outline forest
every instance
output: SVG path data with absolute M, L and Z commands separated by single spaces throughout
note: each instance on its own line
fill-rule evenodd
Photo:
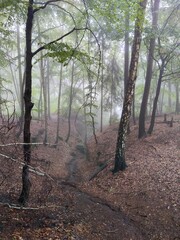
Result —
M 180 240 L 179 202 L 180 190 L 179 185 L 180 159 L 180 0 L 39 0 L 0 0 L 0 170 L 0 240 L 59 240 Z

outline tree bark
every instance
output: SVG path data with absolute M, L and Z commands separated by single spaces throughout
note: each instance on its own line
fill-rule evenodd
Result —
M 177 81 L 175 85 L 176 89 L 176 106 L 175 113 L 178 114 L 180 113 L 180 99 L 179 94 L 180 90 L 179 87 L 180 85 L 178 81 Z
M 47 71 L 46 75 L 47 85 L 47 100 L 48 114 L 48 118 L 50 121 L 51 117 L 51 106 L 50 91 L 50 69 L 49 62 L 49 58 L 47 58 Z
M 125 23 L 125 29 L 126 27 L 125 34 L 125 39 L 124 54 L 124 97 L 126 92 L 128 80 L 129 70 L 129 15 L 128 11 L 126 16 Z
M 139 132 L 138 137 L 141 138 L 145 136 L 146 136 L 145 124 L 145 120 L 146 116 L 147 106 L 150 88 L 152 76 L 153 62 L 153 58 L 155 46 L 155 32 L 157 28 L 158 17 L 158 13 L 160 0 L 155 0 L 154 3 L 152 15 L 152 25 L 153 35 L 150 40 L 150 44 L 149 49 L 147 60 L 147 68 L 145 84 L 143 96 L 141 106 L 139 118 Z
M 104 66 L 104 51 L 103 53 L 104 49 L 103 51 L 104 47 L 104 39 L 102 35 L 102 51 L 101 56 L 102 60 L 100 61 L 102 61 L 101 76 L 101 105 L 100 120 L 100 132 L 104 131 L 103 130 L 103 106 L 104 98 L 103 100 L 104 85 L 104 70 L 103 72 L 104 68 L 103 70 Z
M 164 60 L 163 62 L 162 60 L 162 63 L 159 74 L 157 86 L 156 93 L 153 104 L 153 107 L 151 119 L 150 126 L 148 130 L 148 134 L 151 134 L 153 130 L 154 126 L 156 113 L 158 100 L 161 88 L 162 79 L 164 71 L 165 65 L 166 65 Z
M 60 121 L 60 111 L 61 101 L 61 97 L 62 81 L 63 66 L 61 63 L 60 72 L 60 77 L 59 90 L 58 97 L 57 112 L 57 122 L 56 137 L 55 144 L 58 144 L 59 137 Z
M 21 113 L 19 119 L 19 127 L 20 125 L 18 133 L 17 132 L 16 136 L 19 137 L 23 130 L 23 123 L 24 111 L 24 107 L 23 92 L 23 88 L 24 76 L 22 75 L 22 71 L 21 54 L 20 37 L 19 25 L 17 22 L 17 45 L 18 61 L 18 65 L 19 79 L 20 97 L 19 95 L 20 103 Z
M 172 93 L 172 87 L 170 86 L 172 86 L 170 81 L 168 81 L 168 111 L 171 111 L 172 105 L 172 99 L 171 101 Z
M 74 61 L 73 59 L 72 66 L 71 81 L 70 92 L 69 101 L 69 105 L 68 120 L 68 133 L 65 141 L 68 142 L 71 132 L 71 115 L 72 109 L 73 93 L 74 77 Z
M 47 78 L 45 78 L 45 60 L 43 59 L 43 55 L 41 50 L 40 55 L 40 60 L 39 64 L 40 70 L 40 80 L 42 88 L 43 100 L 44 119 L 44 130 L 45 128 L 44 137 L 44 144 L 48 143 L 47 142 L 48 130 L 48 100 L 47 95 L 48 97 L 47 91 L 48 93 L 47 84 Z M 38 17 L 37 16 L 37 22 L 38 34 L 38 38 L 40 45 L 42 41 L 41 37 L 40 26 Z
M 24 164 L 22 175 L 22 191 L 19 198 L 19 202 L 24 205 L 28 200 L 29 196 L 30 188 L 31 185 L 29 177 L 29 167 L 31 160 L 31 148 L 30 141 L 31 135 L 30 131 L 31 115 L 31 111 L 33 107 L 33 103 L 31 101 L 32 81 L 32 72 L 31 74 L 32 66 L 32 53 L 31 44 L 32 36 L 33 16 L 33 0 L 29 0 L 28 11 L 27 15 L 26 28 L 26 55 L 25 60 L 26 64 L 25 71 L 26 72 L 25 79 L 25 86 L 24 99 L 25 105 L 24 126 L 24 133 L 23 131 L 24 143 L 23 147 L 24 149 Z
M 123 107 L 122 114 L 119 126 L 117 142 L 116 147 L 115 159 L 115 163 L 114 168 L 112 172 L 115 173 L 121 170 L 125 170 L 127 166 L 126 164 L 125 157 L 125 143 L 127 132 L 127 128 L 128 126 L 131 113 L 131 107 L 133 99 L 135 86 L 135 83 L 137 75 L 138 63 L 140 50 L 141 40 L 141 36 L 144 19 L 147 0 L 142 0 L 144 1 L 140 2 L 140 6 L 137 13 L 137 18 L 135 24 L 134 40 L 133 41 L 131 60 L 130 66 L 129 73 L 128 83 L 126 92 Z

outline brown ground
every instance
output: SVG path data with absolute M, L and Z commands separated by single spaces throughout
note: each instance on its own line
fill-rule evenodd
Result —
M 0 156 L 1 167 L 0 172 L 0 240 L 30 240 L 42 239 L 83 240 L 152 240 L 180 240 L 179 203 L 179 195 L 180 147 L 180 116 L 174 116 L 176 122 L 172 128 L 163 123 L 161 119 L 157 119 L 154 134 L 142 140 L 137 140 L 137 127 L 132 127 L 132 131 L 128 137 L 126 159 L 128 166 L 126 171 L 112 175 L 113 161 L 118 125 L 114 125 L 105 129 L 102 134 L 97 134 L 98 140 L 98 145 L 95 144 L 93 138 L 88 141 L 88 155 L 79 152 L 77 145 L 82 145 L 76 130 L 72 129 L 73 135 L 68 144 L 61 140 L 56 149 L 54 146 L 32 145 L 32 171 L 31 175 L 32 183 L 31 195 L 27 206 L 23 208 L 18 207 L 17 199 L 21 189 L 21 174 L 22 150 L 20 145 L 0 146 L 0 153 L 12 158 L 10 159 Z M 42 142 L 43 131 L 39 131 L 43 126 L 33 120 L 32 135 L 37 142 Z M 89 182 L 90 177 L 104 161 L 109 161 L 108 166 Z M 54 144 L 55 122 L 51 122 L 49 126 L 49 143 Z M 12 134 L 1 135 L 1 139 L 5 144 L 15 142 Z M 61 138 L 66 136 L 66 125 L 62 120 Z

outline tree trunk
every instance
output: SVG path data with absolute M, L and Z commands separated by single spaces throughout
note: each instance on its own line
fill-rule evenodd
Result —
M 19 120 L 19 125 L 20 127 L 18 133 L 17 132 L 16 136 L 19 137 L 23 130 L 23 122 L 24 112 L 24 108 L 23 91 L 23 84 L 24 80 L 23 82 L 24 77 L 22 75 L 22 69 L 21 58 L 21 54 L 20 37 L 19 25 L 17 22 L 17 45 L 18 61 L 18 65 L 19 81 L 20 94 L 19 98 L 20 102 L 20 106 L 21 112 Z
M 171 86 L 172 86 L 170 81 L 168 81 L 168 111 L 172 112 L 171 107 L 172 109 L 172 99 L 171 101 L 172 94 L 172 90 Z
M 104 131 L 103 130 L 103 102 L 104 98 L 103 100 L 104 85 L 104 73 L 103 69 L 104 65 L 104 52 L 103 54 L 104 40 L 102 35 L 102 53 L 101 57 L 102 55 L 102 61 L 101 59 L 102 63 L 102 67 L 101 70 L 102 68 L 101 75 L 101 105 L 100 120 L 100 132 Z
M 127 13 L 125 21 L 125 29 L 126 27 L 125 36 L 125 45 L 124 49 L 125 47 L 124 52 L 124 97 L 126 92 L 128 80 L 129 70 L 129 13 Z
M 41 81 L 40 82 L 40 91 L 38 103 L 38 121 L 41 121 L 42 119 L 42 110 L 43 108 L 42 103 L 42 99 L 43 91 Z
M 160 92 L 162 80 L 163 72 L 164 74 L 165 63 L 163 60 L 162 63 L 159 74 L 157 86 L 156 93 L 153 104 L 153 108 L 151 118 L 150 126 L 148 130 L 148 134 L 152 134 L 152 133 L 154 126 L 156 113 L 158 100 Z
M 19 198 L 19 202 L 24 205 L 28 200 L 29 196 L 30 188 L 31 185 L 29 177 L 29 167 L 31 160 L 31 147 L 30 143 L 31 139 L 30 127 L 31 119 L 31 111 L 33 107 L 33 103 L 31 102 L 32 82 L 32 54 L 31 43 L 32 35 L 33 15 L 33 0 L 29 0 L 29 1 L 26 26 L 26 55 L 25 60 L 26 64 L 25 71 L 26 72 L 25 79 L 25 88 L 24 97 L 25 105 L 24 126 L 24 133 L 23 131 L 24 143 L 23 147 L 24 149 L 24 165 L 22 173 L 22 191 Z
M 56 137 L 55 144 L 58 144 L 59 137 L 60 121 L 60 113 L 61 97 L 62 81 L 63 66 L 61 63 L 60 72 L 60 77 L 59 90 L 58 97 L 57 112 L 57 122 Z
M 128 10 L 126 14 L 125 25 L 125 44 L 124 49 L 125 47 L 124 52 L 124 99 L 125 97 L 125 96 L 127 88 L 128 81 L 129 69 L 129 12 Z M 128 124 L 128 128 L 127 132 L 130 133 L 130 124 Z
M 112 75 L 111 80 L 112 78 L 111 84 L 111 88 L 110 103 L 110 118 L 109 125 L 111 126 L 112 125 L 113 111 L 113 87 L 114 77 L 113 68 L 112 71 Z
M 146 116 L 147 106 L 150 88 L 152 76 L 153 60 L 154 51 L 155 47 L 155 32 L 157 28 L 158 16 L 159 6 L 160 0 L 155 0 L 154 3 L 152 15 L 152 29 L 154 34 L 150 40 L 150 44 L 149 49 L 147 60 L 147 70 L 146 75 L 145 86 L 142 100 L 139 118 L 139 132 L 138 137 L 141 138 L 145 136 L 146 136 L 145 124 L 145 120 Z
M 135 110 L 135 94 L 134 94 L 132 106 L 132 116 L 133 124 L 136 125 L 136 121 Z M 129 130 L 130 132 L 130 129 Z
M 125 96 L 123 107 L 122 114 L 119 126 L 117 142 L 116 147 L 115 159 L 115 163 L 113 171 L 113 173 L 115 173 L 121 170 L 125 170 L 127 166 L 125 160 L 125 143 L 127 132 L 127 128 L 128 126 L 131 113 L 131 107 L 133 99 L 135 86 L 135 81 L 136 81 L 138 65 L 140 49 L 141 41 L 141 36 L 144 19 L 147 0 L 143 0 L 140 4 L 140 8 L 138 9 L 136 22 L 135 24 L 135 28 L 133 44 L 132 49 L 131 61 L 130 65 L 128 82 L 127 89 Z
M 43 103 L 44 109 L 44 127 L 45 131 L 44 134 L 45 132 L 44 137 L 44 144 L 48 143 L 47 142 L 48 121 L 47 106 L 47 93 L 46 82 L 44 70 L 44 64 L 42 52 L 41 50 L 41 55 L 40 59 L 41 57 L 40 64 L 40 69 L 41 81 L 42 85 L 43 95 L 44 105 Z
M 47 79 L 45 77 L 45 69 L 44 71 L 45 65 L 45 60 L 44 62 L 42 51 L 40 53 L 40 61 L 39 65 L 40 69 L 40 76 L 42 89 L 43 97 L 43 102 L 44 118 L 44 130 L 45 128 L 44 137 L 44 144 L 48 143 L 47 142 L 48 120 L 48 107 L 47 90 Z M 39 21 L 38 17 L 37 18 L 37 22 L 38 34 L 38 38 L 40 45 L 42 41 L 41 39 L 41 35 Z
M 161 90 L 162 94 L 160 94 L 159 109 L 159 114 L 162 115 L 163 113 L 164 100 L 164 96 L 165 92 L 166 84 L 164 81 L 161 86 L 162 86 L 162 92 Z
M 85 130 L 84 137 L 84 142 L 87 150 L 87 116 L 86 107 L 82 108 L 84 109 L 83 114 L 84 112 L 84 129 L 85 127 L 84 132 Z M 85 80 L 83 75 L 83 102 L 87 101 L 86 100 L 85 87 Z
M 180 93 L 179 85 L 180 87 L 178 80 L 175 85 L 176 87 L 176 106 L 175 113 L 178 114 L 180 113 L 180 104 L 179 91 Z
M 50 74 L 49 59 L 48 57 L 47 59 L 47 71 L 46 75 L 47 85 L 47 102 L 48 114 L 48 118 L 50 121 L 51 117 L 51 106 L 50 101 L 51 103 L 50 98 L 50 77 L 49 79 Z
M 71 116 L 72 106 L 73 96 L 73 92 L 74 76 L 74 60 L 72 63 L 72 69 L 71 80 L 70 93 L 69 102 L 69 106 L 68 121 L 68 133 L 66 138 L 66 142 L 68 142 L 70 136 L 71 130 Z

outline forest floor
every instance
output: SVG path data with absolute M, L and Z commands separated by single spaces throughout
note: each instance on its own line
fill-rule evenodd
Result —
M 89 139 L 87 149 L 83 147 L 81 139 L 75 128 L 72 128 L 72 136 L 67 144 L 64 140 L 67 132 L 67 123 L 62 120 L 61 125 L 61 138 L 57 146 L 54 146 L 54 134 L 57 130 L 55 121 L 49 122 L 48 133 L 48 145 L 39 144 L 43 141 L 43 123 L 32 120 L 32 139 L 34 143 L 32 147 L 31 181 L 32 183 L 30 199 L 27 205 L 23 207 L 19 206 L 17 200 L 21 190 L 21 175 L 23 159 L 22 145 L 18 144 L 15 136 L 15 128 L 5 134 L 1 134 L 0 157 L 0 240 L 34 240 L 38 239 L 51 240 L 156 240 L 180 240 L 179 202 L 180 190 L 179 186 L 180 162 L 180 116 L 174 116 L 175 123 L 170 127 L 164 123 L 162 118 L 157 118 L 153 134 L 141 140 L 137 140 L 137 126 L 132 126 L 127 141 L 126 159 L 128 167 L 125 171 L 112 175 L 115 148 L 118 128 L 118 124 L 105 128 L 102 133 L 97 133 L 98 145 L 93 138 Z M 93 174 L 98 172 L 106 161 L 108 165 L 93 178 Z

